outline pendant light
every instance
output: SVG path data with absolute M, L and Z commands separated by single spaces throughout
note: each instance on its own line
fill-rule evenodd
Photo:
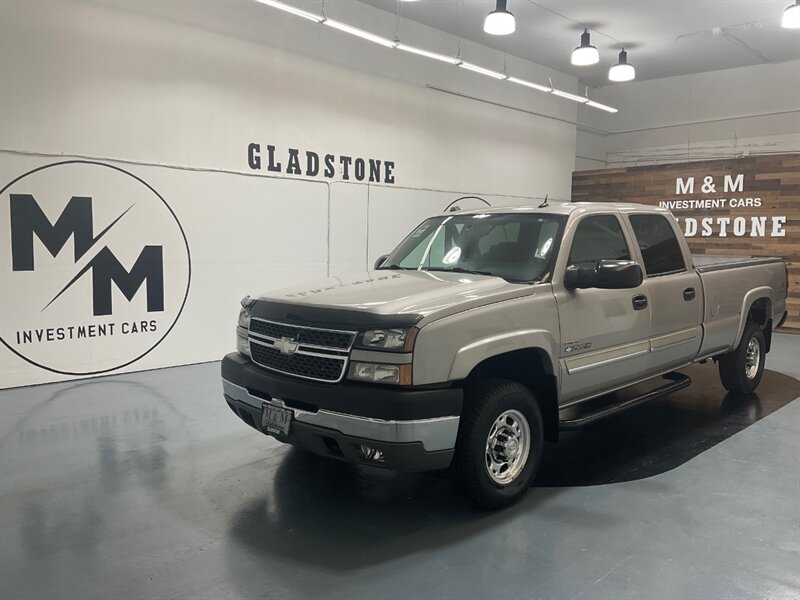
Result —
M 781 24 L 783 28 L 792 29 L 800 29 L 800 0 L 796 0 L 794 4 L 787 7 L 784 11 Z
M 608 78 L 610 81 L 617 82 L 624 82 L 633 80 L 635 77 L 635 70 L 633 66 L 627 62 L 627 53 L 623 48 L 619 54 L 618 63 L 613 66 L 609 69 Z
M 592 46 L 590 43 L 590 34 L 586 28 L 581 36 L 581 45 L 573 50 L 571 61 L 572 64 L 578 66 L 585 66 L 597 64 L 599 61 L 599 53 L 596 47 Z
M 490 12 L 486 17 L 484 23 L 484 31 L 489 34 L 494 35 L 507 35 L 515 32 L 515 18 L 513 14 L 507 10 L 507 0 L 497 0 L 495 11 Z

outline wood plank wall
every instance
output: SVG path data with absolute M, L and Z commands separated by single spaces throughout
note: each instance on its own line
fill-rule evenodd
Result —
M 573 172 L 572 201 L 634 202 L 655 205 L 677 201 L 720 199 L 725 201 L 716 207 L 685 208 L 675 204 L 671 209 L 686 233 L 686 218 L 695 219 L 698 225 L 697 235 L 687 237 L 692 253 L 715 255 L 780 256 L 788 262 L 789 270 L 788 319 L 782 331 L 800 333 L 800 154 L 793 153 L 699 162 Z M 725 175 L 735 179 L 738 174 L 744 174 L 743 190 L 724 190 Z M 752 217 L 766 217 L 765 235 L 751 235 Z M 680 177 L 685 185 L 689 177 L 695 177 L 693 192 L 679 193 L 675 186 Z M 746 198 L 760 199 L 760 206 L 730 207 L 731 200 L 739 201 Z M 737 217 L 746 217 L 746 229 L 743 235 L 735 235 L 732 224 Z M 779 230 L 785 231 L 784 237 L 773 237 L 773 217 L 786 217 Z M 721 217 L 731 218 L 731 224 L 727 225 L 727 236 L 721 236 L 721 225 L 715 220 Z M 711 235 L 702 235 L 702 219 L 712 217 Z M 706 191 L 702 188 L 708 181 L 714 186 L 714 192 L 707 184 Z

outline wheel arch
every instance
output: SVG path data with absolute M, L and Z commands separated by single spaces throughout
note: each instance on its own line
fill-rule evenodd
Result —
M 772 290 L 768 287 L 759 287 L 748 292 L 743 299 L 742 308 L 738 330 L 734 343 L 732 347 L 736 348 L 741 341 L 747 322 L 752 321 L 760 325 L 764 332 L 767 348 L 765 349 L 769 352 L 771 344 L 772 312 L 773 303 Z
M 513 381 L 525 386 L 535 394 L 542 414 L 545 441 L 557 442 L 559 433 L 558 420 L 558 385 L 553 363 L 547 351 L 540 347 L 529 347 L 496 354 L 486 358 L 474 366 L 465 379 L 465 386 L 480 386 L 482 381 L 493 379 L 503 379 Z

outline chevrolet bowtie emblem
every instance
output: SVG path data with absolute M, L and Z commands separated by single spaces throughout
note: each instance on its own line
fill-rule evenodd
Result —
M 282 337 L 274 342 L 273 346 L 281 352 L 281 354 L 294 354 L 298 350 L 299 344 L 296 340 L 286 337 Z

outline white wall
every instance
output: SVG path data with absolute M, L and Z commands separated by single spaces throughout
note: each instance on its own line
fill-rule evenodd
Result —
M 576 170 L 714 159 L 761 153 L 800 152 L 800 60 L 783 63 L 760 65 L 714 72 L 604 86 L 593 93 L 600 101 L 619 107 L 619 114 L 579 113 L 579 121 L 595 130 L 582 129 L 578 131 Z
M 190 2 L 104 3 L 3 1 L 0 5 L 0 187 L 29 170 L 69 157 L 83 157 L 122 167 L 151 185 L 167 201 L 185 230 L 192 256 L 192 281 L 185 309 L 172 332 L 151 353 L 120 370 L 134 370 L 216 359 L 232 348 L 237 301 L 242 295 L 336 273 L 363 270 L 377 255 L 390 249 L 414 222 L 440 210 L 459 195 L 479 193 L 495 204 L 521 204 L 533 197 L 569 198 L 575 143 L 575 126 L 429 90 L 425 83 L 573 121 L 575 104 L 400 52 L 388 50 L 249 2 Z M 290 148 L 395 161 L 395 185 L 368 185 L 326 180 L 311 181 L 249 169 L 246 151 L 248 143 L 275 144 L 280 154 Z M 65 322 L 92 322 L 91 307 L 79 298 L 68 298 L 69 311 L 22 323 L 16 305 L 39 302 L 73 275 L 70 241 L 28 299 L 3 295 L 2 333 Z M 30 190 L 53 223 L 71 196 L 85 194 L 102 204 L 90 175 L 83 181 L 60 181 Z M 103 341 L 53 345 L 43 355 L 84 373 L 105 364 Z M 33 366 L 2 347 L 0 351 L 0 388 L 72 377 Z M 327 14 L 393 37 L 395 18 L 355 2 L 328 3 Z M 411 22 L 400 21 L 402 40 L 455 54 L 458 40 Z M 573 78 L 530 63 L 508 58 L 509 72 L 571 90 L 578 86 Z M 464 42 L 461 56 L 488 67 L 503 68 L 502 54 Z M 121 243 L 138 253 L 135 236 L 120 240 L 109 234 L 110 244 Z M 0 227 L 8 228 L 8 198 L 2 198 Z M 3 290 L 15 285 L 17 274 L 4 271 Z M 10 262 L 7 229 L 2 234 L 3 261 Z M 50 260 L 48 252 L 37 245 L 37 262 Z M 142 292 L 130 304 L 144 311 Z M 96 213 L 95 232 L 106 222 Z M 87 293 L 77 285 L 69 294 Z

